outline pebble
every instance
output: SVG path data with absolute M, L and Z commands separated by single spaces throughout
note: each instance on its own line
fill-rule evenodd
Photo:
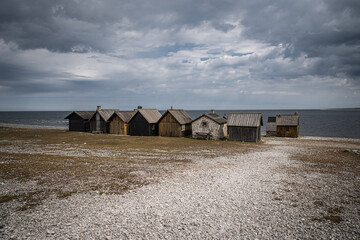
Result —
M 5 215 L 14 202 L 10 202 L 0 205 L 1 216 L 5 216 L 0 223 L 3 228 L 1 238 L 6 239 L 12 238 L 19 239 L 31 238 L 36 239 L 55 239 L 59 237 L 74 239 L 233 239 L 353 239 L 359 238 L 360 223 L 352 193 L 358 191 L 359 181 L 352 177 L 342 178 L 334 174 L 330 176 L 324 173 L 305 173 L 292 175 L 283 169 L 304 167 L 304 164 L 290 158 L 292 152 L 300 151 L 297 147 L 280 142 L 266 151 L 214 158 L 202 158 L 194 159 L 192 167 L 156 183 L 149 184 L 121 195 L 103 195 L 91 193 L 81 194 L 74 194 L 65 199 L 51 198 L 44 200 L 42 204 L 33 209 L 25 211 L 17 211 Z M 339 214 L 344 221 L 339 224 L 323 219 L 329 207 L 336 207 L 346 201 L 350 202 Z M 22 189 L 27 184 L 11 182 L 14 188 Z M 320 200 L 324 202 L 323 206 L 313 205 L 313 201 Z M 322 221 L 314 221 L 313 218 L 317 218 Z

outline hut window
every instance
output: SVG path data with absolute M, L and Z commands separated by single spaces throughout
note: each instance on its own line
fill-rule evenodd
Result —
M 155 129 L 155 125 L 152 125 L 152 129 L 154 132 Z
M 286 132 L 290 131 L 289 130 L 289 127 L 286 127 Z
M 182 131 L 185 131 L 185 125 L 182 125 Z
M 207 122 L 203 121 L 202 123 L 202 127 L 207 127 Z

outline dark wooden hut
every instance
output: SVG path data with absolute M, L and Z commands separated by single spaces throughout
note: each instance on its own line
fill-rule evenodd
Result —
M 159 120 L 158 123 L 159 132 L 159 136 L 174 137 L 183 137 L 191 135 L 191 124 L 192 118 L 182 109 L 170 109 L 165 112 Z
M 109 132 L 110 134 L 129 135 L 130 131 L 129 126 L 129 121 L 136 112 L 137 111 L 115 111 L 109 119 Z
M 90 122 L 90 131 L 93 133 L 109 133 L 109 119 L 113 114 L 115 112 L 120 110 L 116 109 L 101 109 L 101 106 L 98 106 L 96 111 L 94 115 L 91 117 Z
M 299 117 L 297 113 L 293 114 L 295 115 L 277 115 L 276 118 L 276 132 L 278 137 L 288 137 L 297 138 L 299 135 Z
M 193 138 L 202 139 L 207 139 L 218 140 L 224 138 L 227 134 L 227 120 L 223 117 L 220 116 L 216 114 L 214 110 L 211 110 L 211 112 L 207 114 L 204 114 L 200 116 L 192 122 L 192 136 Z
M 69 120 L 69 131 L 89 132 L 90 130 L 90 126 L 89 119 L 94 115 L 95 111 L 74 111 L 64 118 Z
M 261 140 L 261 127 L 263 124 L 262 116 L 261 113 L 231 113 L 228 119 L 229 140 L 235 141 L 252 142 L 257 142 Z
M 159 119 L 160 119 L 162 115 L 161 114 L 158 110 L 154 109 L 142 109 L 140 107 L 129 121 L 130 127 L 130 135 L 133 136 L 157 136 L 158 134 L 158 127 L 157 123 Z
M 277 135 L 276 130 L 276 117 L 268 117 L 268 120 L 266 126 L 266 136 L 275 136 Z

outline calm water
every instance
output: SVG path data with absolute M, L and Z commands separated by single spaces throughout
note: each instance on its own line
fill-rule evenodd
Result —
M 337 137 L 360 138 L 360 110 L 259 110 L 254 111 L 234 110 L 216 110 L 216 113 L 221 116 L 225 114 L 228 115 L 232 112 L 261 112 L 263 116 L 264 125 L 261 132 L 265 133 L 265 128 L 268 116 L 276 116 L 276 114 L 292 114 L 296 111 L 299 113 L 300 119 L 300 135 L 304 136 Z M 68 121 L 63 119 L 71 112 L 69 111 L 41 111 L 37 112 L 0 112 L 0 123 L 5 123 L 31 125 L 50 126 L 68 126 Z M 194 119 L 204 113 L 208 113 L 210 110 L 187 110 L 188 114 Z M 165 111 L 159 111 L 162 113 Z

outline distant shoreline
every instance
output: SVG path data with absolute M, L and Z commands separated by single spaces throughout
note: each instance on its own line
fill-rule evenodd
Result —
M 4 123 L 0 123 L 0 127 L 11 128 L 17 128 L 34 129 L 50 129 L 63 130 L 67 130 L 68 128 L 68 126 L 50 126 L 38 125 L 34 125 L 16 124 Z

